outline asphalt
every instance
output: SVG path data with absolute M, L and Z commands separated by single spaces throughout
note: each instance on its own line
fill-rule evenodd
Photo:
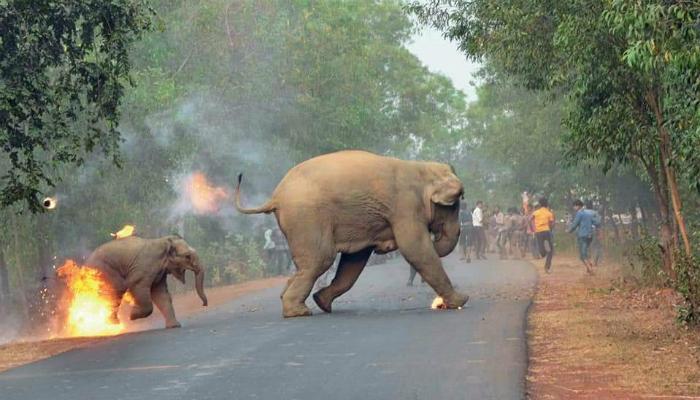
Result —
M 313 305 L 315 316 L 286 320 L 280 317 L 279 288 L 257 292 L 215 309 L 181 320 L 184 328 L 171 330 L 160 329 L 123 335 L 87 348 L 79 349 L 0 374 L 0 400 L 197 399 L 393 399 L 523 399 L 527 357 L 525 330 L 526 314 L 536 282 L 536 272 L 529 263 L 521 261 L 480 261 L 467 264 L 452 255 L 443 260 L 454 284 L 472 297 L 462 310 L 430 310 L 429 306 L 436 294 L 417 277 L 415 287 L 407 287 L 408 266 L 401 259 L 366 268 L 355 287 L 335 302 L 333 314 L 324 314 Z

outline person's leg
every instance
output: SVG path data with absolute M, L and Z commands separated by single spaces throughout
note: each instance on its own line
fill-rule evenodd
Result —
M 495 241 L 496 249 L 501 260 L 503 257 L 503 252 L 502 235 L 503 237 L 502 232 L 497 232 L 495 237 Z
M 466 262 L 469 263 L 471 262 L 471 249 L 473 245 L 473 228 L 471 227 L 466 227 L 465 230 L 465 252 Z
M 547 249 L 547 254 L 545 262 L 545 268 L 547 271 L 551 271 L 551 264 L 554 251 L 553 241 L 553 237 L 551 231 L 546 231 L 544 237 L 544 244 L 546 251 Z
M 549 238 L 549 232 L 538 232 L 534 235 L 537 241 L 537 245 L 540 257 L 546 257 L 545 264 L 545 270 L 548 274 L 550 272 L 551 262 L 551 253 L 548 251 L 547 242 Z
M 409 278 L 407 284 L 407 286 L 413 286 L 413 283 L 417 272 L 416 271 L 413 267 L 414 266 L 409 265 L 409 270 L 410 268 L 409 275 L 410 273 Z
M 589 250 L 591 242 L 591 238 L 583 237 L 579 239 L 579 243 L 580 257 L 586 268 L 586 270 L 589 274 L 593 274 L 593 266 L 591 262 L 589 254 Z
M 483 227 L 476 227 L 476 253 L 477 259 L 483 259 L 485 258 L 484 254 L 486 249 L 486 242 L 485 231 Z
M 479 233 L 479 227 L 473 227 L 472 230 L 473 233 L 472 242 L 475 254 L 475 258 L 478 259 L 480 258 L 480 249 L 481 241 Z

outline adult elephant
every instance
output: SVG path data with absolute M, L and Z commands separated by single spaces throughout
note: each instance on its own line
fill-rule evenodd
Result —
M 100 246 L 90 256 L 84 265 L 99 270 L 109 285 L 109 295 L 112 301 L 112 320 L 118 322 L 117 312 L 125 292 L 129 291 L 135 301 L 130 316 L 131 320 L 148 317 L 152 312 L 154 303 L 163 315 L 167 328 L 181 327 L 175 316 L 172 299 L 167 286 L 167 275 L 171 274 L 184 284 L 186 269 L 195 273 L 195 288 L 204 306 L 208 305 L 204 289 L 204 270 L 194 249 L 182 238 L 174 235 L 155 239 L 147 239 L 135 236 L 114 240 Z
M 259 208 L 243 208 L 240 203 L 241 175 L 235 193 L 236 209 L 245 214 L 268 213 L 274 212 L 280 227 L 287 239 L 297 271 L 289 280 L 281 296 L 284 317 L 306 316 L 312 314 L 305 302 L 317 278 L 329 268 L 338 252 L 343 253 L 336 274 L 330 285 L 316 292 L 313 297 L 318 306 L 326 312 L 331 312 L 333 300 L 350 289 L 358 278 L 372 252 L 382 254 L 398 249 L 406 259 L 444 300 L 447 308 L 457 308 L 465 304 L 469 297 L 455 291 L 441 264 L 440 258 L 450 253 L 457 244 L 460 231 L 458 216 L 460 199 L 463 194 L 463 185 L 449 165 L 433 162 L 406 161 L 361 151 L 341 151 L 310 159 L 291 169 L 279 184 L 268 202 Z

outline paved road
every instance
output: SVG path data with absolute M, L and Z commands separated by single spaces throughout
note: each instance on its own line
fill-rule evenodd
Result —
M 402 260 L 367 268 L 353 290 L 335 302 L 333 315 L 319 312 L 313 317 L 288 320 L 280 318 L 279 288 L 258 292 L 211 311 L 181 321 L 185 328 L 173 330 L 156 330 L 130 334 L 0 374 L 0 400 L 156 399 L 392 399 L 522 399 L 526 368 L 525 315 L 536 279 L 535 271 L 528 263 L 515 261 L 489 261 L 465 264 L 451 256 L 444 260 L 452 280 L 472 297 L 464 310 L 434 311 L 427 309 L 435 294 L 417 278 L 417 287 L 405 287 L 408 267 Z

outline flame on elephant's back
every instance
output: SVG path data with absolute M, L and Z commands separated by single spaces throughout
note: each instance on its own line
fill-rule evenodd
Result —
M 122 229 L 115 233 L 112 233 L 111 236 L 116 239 L 121 239 L 132 236 L 134 234 L 135 230 L 135 226 L 131 225 L 125 225 Z
M 67 260 L 57 271 L 58 276 L 65 284 L 67 289 L 63 299 L 67 309 L 67 313 L 63 332 L 63 336 L 105 336 L 114 335 L 124 332 L 125 328 L 124 324 L 111 322 L 111 305 L 110 294 L 112 289 L 97 269 L 80 266 L 71 260 Z

